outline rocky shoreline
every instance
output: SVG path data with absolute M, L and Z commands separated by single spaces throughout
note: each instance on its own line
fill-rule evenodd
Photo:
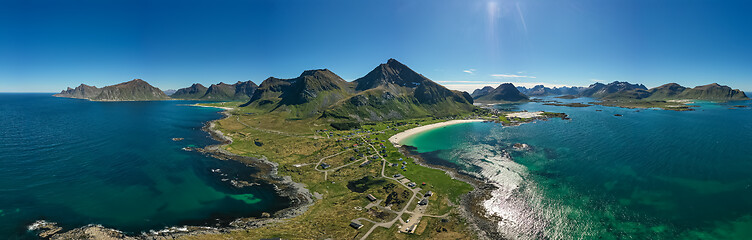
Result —
M 118 230 L 92 224 L 67 231 L 61 232 L 62 228 L 55 223 L 40 220 L 29 226 L 29 231 L 36 231 L 39 237 L 45 239 L 85 239 L 150 240 L 172 239 L 183 236 L 190 236 L 226 233 L 230 231 L 261 227 L 300 215 L 306 211 L 316 200 L 304 184 L 293 182 L 289 176 L 278 176 L 278 164 L 265 158 L 256 158 L 237 155 L 225 150 L 224 146 L 232 143 L 232 139 L 226 136 L 220 131 L 215 129 L 215 122 L 230 117 L 228 111 L 223 111 L 223 118 L 205 123 L 202 130 L 210 134 L 212 138 L 220 142 L 220 143 L 202 148 L 185 148 L 185 150 L 198 152 L 222 160 L 231 160 L 240 162 L 260 170 L 251 177 L 273 185 L 275 189 L 281 196 L 289 199 L 291 203 L 290 207 L 278 211 L 272 214 L 265 213 L 259 218 L 239 218 L 222 227 L 198 226 L 167 227 L 161 230 L 152 230 L 148 232 L 143 232 L 139 235 L 129 236 Z
M 498 188 L 493 183 L 479 177 L 460 172 L 456 169 L 450 168 L 446 166 L 432 164 L 427 162 L 423 157 L 414 153 L 409 149 L 413 146 L 407 146 L 401 145 L 398 150 L 407 157 L 415 159 L 415 163 L 425 167 L 441 170 L 445 172 L 453 178 L 467 183 L 473 186 L 474 190 L 461 196 L 460 202 L 459 206 L 455 206 L 459 211 L 460 215 L 470 223 L 470 228 L 475 232 L 480 239 L 505 239 L 497 228 L 499 220 L 488 214 L 483 205 L 483 202 L 491 198 L 491 193 Z

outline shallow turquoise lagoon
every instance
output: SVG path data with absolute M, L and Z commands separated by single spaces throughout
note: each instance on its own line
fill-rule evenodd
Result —
M 408 138 L 403 143 L 413 146 L 430 162 L 458 168 L 466 173 L 491 179 L 499 183 L 500 189 L 494 192 L 494 198 L 484 204 L 495 214 L 505 219 L 498 229 L 511 238 L 536 239 L 752 239 L 752 106 L 745 109 L 728 109 L 735 105 L 752 105 L 748 102 L 700 103 L 696 111 L 684 112 L 657 110 L 638 110 L 596 106 L 581 108 L 547 106 L 537 103 L 497 106 L 509 110 L 516 110 L 564 112 L 570 115 L 571 121 L 557 119 L 510 127 L 489 123 L 470 123 L 448 126 Z M 514 150 L 514 143 L 530 144 L 530 150 Z

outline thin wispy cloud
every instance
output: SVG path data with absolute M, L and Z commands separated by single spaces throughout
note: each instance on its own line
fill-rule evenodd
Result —
M 496 78 L 531 78 L 533 79 L 537 77 L 533 76 L 517 75 L 515 74 L 492 74 L 489 76 Z
M 521 22 L 525 32 L 526 33 L 528 32 L 526 22 L 524 16 L 520 7 L 520 3 L 518 1 L 516 4 L 516 9 L 520 18 Z
M 468 70 L 463 70 L 463 72 L 470 74 L 475 74 L 473 73 L 477 70 L 475 69 L 466 69 Z

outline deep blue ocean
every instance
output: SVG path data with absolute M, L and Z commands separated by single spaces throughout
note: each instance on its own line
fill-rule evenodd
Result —
M 467 173 L 495 181 L 500 187 L 484 205 L 492 215 L 503 219 L 497 229 L 511 239 L 752 239 L 752 101 L 725 103 L 698 102 L 696 111 L 681 112 L 661 110 L 641 110 L 596 106 L 580 108 L 548 106 L 537 103 L 496 106 L 501 109 L 560 112 L 569 113 L 571 120 L 554 119 L 510 127 L 492 123 L 470 123 L 454 125 L 426 132 L 405 140 L 405 144 L 414 146 L 429 161 L 459 168 Z M 588 102 L 590 99 L 550 99 L 569 102 Z M 528 144 L 530 149 L 514 149 L 514 143 Z M 748 107 L 732 109 L 735 104 Z
M 245 178 L 256 170 L 234 161 L 223 161 L 180 149 L 187 146 L 201 147 L 218 143 L 200 129 L 206 121 L 222 118 L 219 109 L 187 106 L 196 102 L 182 101 L 123 102 L 101 102 L 53 97 L 49 94 L 0 93 L 0 198 L 0 239 L 15 239 L 34 238 L 33 233 L 27 231 L 27 226 L 39 219 L 57 222 L 67 230 L 88 224 L 100 224 L 134 234 L 150 230 L 158 230 L 167 226 L 198 225 L 214 225 L 223 220 L 252 216 L 260 216 L 262 212 L 274 212 L 288 206 L 287 200 L 279 197 L 270 185 L 264 184 L 239 189 L 220 179 Z M 218 168 L 228 175 L 222 176 L 210 170 Z M 181 141 L 172 141 L 172 138 L 185 138 Z

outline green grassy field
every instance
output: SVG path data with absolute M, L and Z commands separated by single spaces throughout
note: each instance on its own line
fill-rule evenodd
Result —
M 474 235 L 468 229 L 466 224 L 456 213 L 454 209 L 461 195 L 473 190 L 473 186 L 452 178 L 443 171 L 421 166 L 403 155 L 388 141 L 389 137 L 399 132 L 422 125 L 445 121 L 446 119 L 425 118 L 362 124 L 359 130 L 334 130 L 327 121 L 315 119 L 291 119 L 281 114 L 254 112 L 242 107 L 228 112 L 230 116 L 216 122 L 216 128 L 233 139 L 233 143 L 226 146 L 227 150 L 240 155 L 266 158 L 279 164 L 279 175 L 291 177 L 293 181 L 304 183 L 311 192 L 323 195 L 303 214 L 268 226 L 214 235 L 187 236 L 183 239 L 236 239 L 281 237 L 287 239 L 358 239 L 374 225 L 366 221 L 359 221 L 365 226 L 357 231 L 347 225 L 355 218 L 365 218 L 378 222 L 387 222 L 396 218 L 397 214 L 376 207 L 364 208 L 371 202 L 365 198 L 369 193 L 382 201 L 380 206 L 399 211 L 406 206 L 413 193 L 395 181 L 381 177 L 382 159 L 369 159 L 373 162 L 360 168 L 360 163 L 378 151 L 390 163 L 406 162 L 407 170 L 403 171 L 398 167 L 386 167 L 384 174 L 388 176 L 398 173 L 403 175 L 423 188 L 421 195 L 428 190 L 435 192 L 425 214 L 438 215 L 451 213 L 445 222 L 423 216 L 421 231 L 414 234 L 397 233 L 397 223 L 391 229 L 376 227 L 368 239 L 425 239 L 440 236 L 456 239 L 471 239 Z M 326 157 L 322 162 L 330 165 L 326 174 L 315 170 L 319 160 Z M 210 103 L 209 106 L 227 106 L 232 104 Z M 365 140 L 377 148 L 373 150 Z M 422 182 L 426 182 L 426 186 L 420 186 Z M 385 200 L 391 200 L 388 205 Z M 412 205 L 418 201 L 414 199 Z

